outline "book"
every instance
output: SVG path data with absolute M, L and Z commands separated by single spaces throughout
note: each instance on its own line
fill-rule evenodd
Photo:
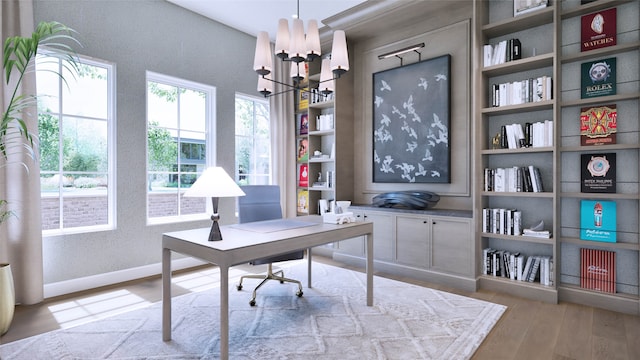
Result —
M 581 98 L 590 98 L 604 96 L 615 95 L 617 91 L 616 84 L 616 58 L 608 58 L 580 64 L 581 66 Z
M 299 133 L 300 135 L 304 135 L 308 134 L 309 128 L 309 126 L 308 113 L 307 113 L 298 114 Z
M 300 162 L 307 162 L 309 154 L 308 153 L 308 139 L 307 137 L 303 137 L 298 139 L 297 157 L 297 161 Z
M 581 145 L 585 146 L 609 144 L 616 144 L 617 122 L 617 104 L 609 104 L 594 107 L 585 107 L 581 108 L 580 119 L 580 129 Z
M 303 187 L 308 187 L 309 185 L 309 173 L 308 164 L 300 164 L 299 167 L 299 181 L 298 186 Z
M 580 211 L 580 239 L 584 240 L 604 242 L 616 242 L 617 216 L 616 201 L 590 200 L 581 200 Z
M 581 154 L 581 192 L 586 193 L 616 193 L 616 153 L 602 153 L 600 154 Z
M 308 190 L 304 189 L 299 189 L 297 193 L 297 212 L 300 214 L 308 214 L 309 212 L 308 205 L 309 207 L 309 194 Z
M 540 256 L 534 256 L 532 261 L 531 270 L 528 275 L 527 281 L 529 282 L 533 282 L 536 278 L 537 277 L 540 266 L 540 262 L 541 260 Z
M 580 248 L 580 287 L 584 288 L 611 293 L 616 293 L 616 252 L 598 249 Z
M 581 51 L 587 51 L 610 46 L 613 46 L 617 44 L 617 26 L 616 21 L 617 13 L 617 9 L 615 7 L 581 16 Z

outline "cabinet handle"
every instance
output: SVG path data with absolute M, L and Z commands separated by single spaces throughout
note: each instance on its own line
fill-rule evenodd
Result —
M 426 224 L 427 222 L 428 221 L 424 220 L 423 223 Z
M 435 225 L 436 223 L 437 222 L 433 221 L 432 224 Z

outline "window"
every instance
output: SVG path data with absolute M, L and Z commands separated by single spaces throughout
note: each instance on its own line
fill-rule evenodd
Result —
M 39 130 L 42 212 L 42 232 L 55 232 L 64 230 L 79 231 L 94 231 L 114 228 L 114 197 L 115 193 L 113 163 L 115 158 L 114 137 L 114 66 L 107 63 L 80 57 L 78 72 L 63 66 L 59 60 L 40 56 L 36 61 Z M 52 72 L 46 70 L 53 70 L 62 73 L 66 82 Z
M 193 184 L 202 171 L 213 164 L 215 157 L 215 134 L 211 134 L 215 128 L 215 112 L 213 107 L 216 88 L 176 78 L 148 72 L 147 77 L 147 215 L 149 222 L 159 222 L 186 220 L 191 216 L 199 216 L 206 215 L 209 202 L 204 198 L 185 198 L 180 195 Z
M 260 185 L 271 184 L 270 118 L 269 102 L 265 100 L 242 95 L 236 95 L 235 106 L 235 156 L 236 160 L 235 175 L 236 182 L 241 185 Z

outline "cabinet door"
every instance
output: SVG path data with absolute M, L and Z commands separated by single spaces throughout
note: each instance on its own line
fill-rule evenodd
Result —
M 472 259 L 473 249 L 473 243 L 471 233 L 471 219 L 460 219 L 431 217 L 431 269 L 469 276 L 473 275 L 473 263 Z
M 352 238 L 338 242 L 337 251 L 341 253 L 357 256 L 364 257 L 365 255 L 365 241 L 363 236 Z M 352 210 L 357 221 L 364 221 L 364 212 L 360 211 L 354 211 Z M 375 241 L 375 226 L 374 228 L 374 243 Z
M 374 259 L 385 261 L 393 261 L 393 230 L 392 217 L 391 215 L 374 212 L 369 212 L 364 214 L 364 220 L 371 221 L 373 222 L 374 234 Z
M 396 219 L 396 260 L 398 263 L 423 268 L 429 268 L 428 260 L 429 238 L 430 231 L 429 230 L 430 224 L 429 217 L 397 216 Z

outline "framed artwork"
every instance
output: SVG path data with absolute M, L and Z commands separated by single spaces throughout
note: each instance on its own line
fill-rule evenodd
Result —
M 450 183 L 450 150 L 449 137 L 450 115 L 450 54 L 387 70 L 373 74 L 373 182 L 384 183 Z
M 528 13 L 547 7 L 548 3 L 548 0 L 513 0 L 514 8 L 514 17 L 520 15 Z

